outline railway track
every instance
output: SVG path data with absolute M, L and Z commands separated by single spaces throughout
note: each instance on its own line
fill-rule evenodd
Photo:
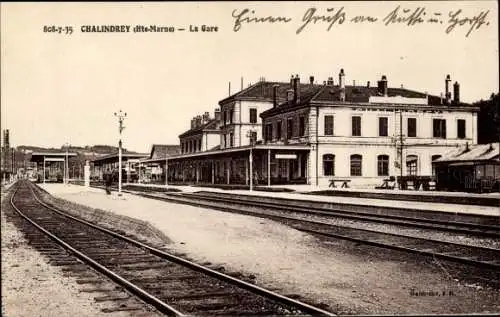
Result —
M 331 218 L 341 218 L 359 221 L 370 222 L 426 229 L 429 229 L 474 235 L 478 235 L 484 237 L 493 237 L 500 238 L 500 228 L 499 224 L 483 224 L 454 221 L 448 221 L 433 219 L 395 215 L 378 214 L 367 212 L 350 210 L 344 210 L 340 208 L 335 209 L 316 207 L 308 207 L 293 205 L 282 201 L 274 202 L 266 200 L 256 201 L 255 197 L 240 195 L 223 194 L 204 192 L 197 192 L 190 195 L 212 201 L 229 202 L 240 205 L 249 206 L 256 205 L 262 208 L 279 209 L 286 212 L 295 212 L 312 215 L 323 216 Z
M 479 247 L 402 235 L 336 225 L 319 221 L 312 221 L 286 215 L 266 212 L 266 208 L 270 208 L 269 204 L 265 203 L 261 204 L 255 201 L 249 205 L 247 201 L 239 205 L 239 201 L 227 200 L 225 196 L 215 198 L 213 195 L 183 194 L 148 193 L 126 190 L 124 191 L 148 198 L 158 199 L 164 201 L 214 209 L 227 212 L 234 212 L 276 220 L 292 226 L 299 230 L 324 237 L 342 239 L 379 247 L 413 253 L 430 257 L 469 265 L 495 271 L 500 270 L 500 250 L 491 248 Z M 288 206 L 283 209 L 288 212 Z M 276 205 L 273 209 L 280 209 Z
M 256 207 L 285 212 L 306 214 L 308 215 L 375 223 L 394 225 L 412 228 L 428 229 L 456 233 L 485 237 L 500 238 L 500 224 L 499 217 L 476 215 L 465 215 L 450 213 L 441 213 L 437 216 L 444 219 L 436 219 L 435 213 L 419 210 L 404 210 L 400 208 L 367 206 L 350 204 L 341 204 L 305 201 L 289 199 L 275 199 L 271 197 L 207 192 L 202 191 L 193 193 L 186 193 L 166 192 L 163 188 L 157 189 L 144 187 L 139 190 L 135 188 L 131 190 L 125 189 L 126 192 L 137 194 L 144 192 L 163 193 L 173 196 L 179 195 L 200 198 L 210 201 L 247 207 Z M 471 221 L 463 221 L 468 217 Z
M 325 310 L 259 287 L 253 284 L 197 264 L 161 250 L 153 248 L 140 242 L 76 218 L 44 203 L 37 196 L 29 182 L 20 182 L 11 197 L 10 203 L 19 215 L 45 235 L 74 255 L 78 259 L 79 265 L 83 263 L 90 266 L 162 313 L 174 316 L 192 315 L 227 316 L 305 315 L 303 314 L 333 316 L 333 314 Z M 71 265 L 74 261 L 61 260 L 60 265 Z M 24 228 L 30 227 L 26 224 Z

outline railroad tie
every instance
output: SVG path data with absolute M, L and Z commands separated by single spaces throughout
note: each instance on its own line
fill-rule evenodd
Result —
M 119 307 L 104 308 L 100 310 L 105 313 L 109 313 L 123 311 L 130 311 L 143 310 L 144 308 L 145 307 L 137 306 L 117 306 Z
M 106 296 L 95 297 L 94 300 L 94 301 L 98 302 L 113 301 L 118 301 L 127 300 L 131 298 L 129 295 L 120 295 L 116 296 L 110 295 L 108 295 Z

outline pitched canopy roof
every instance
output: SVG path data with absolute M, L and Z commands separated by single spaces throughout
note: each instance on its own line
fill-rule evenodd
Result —
M 465 162 L 482 161 L 499 160 L 500 153 L 499 152 L 500 143 L 491 143 L 489 144 L 482 144 L 470 146 L 464 146 L 456 149 L 448 153 L 442 157 L 432 162 L 438 163 L 451 162 Z
M 180 145 L 171 145 L 157 144 L 153 144 L 151 150 L 149 158 L 153 159 L 154 158 L 164 158 L 167 156 L 172 156 L 180 154 Z

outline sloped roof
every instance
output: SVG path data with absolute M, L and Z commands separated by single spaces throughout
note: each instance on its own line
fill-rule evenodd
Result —
M 500 143 L 491 143 L 489 144 L 482 144 L 470 146 L 464 146 L 451 151 L 442 157 L 434 161 L 436 163 L 451 162 L 480 161 L 499 160 L 499 151 Z
M 179 135 L 179 137 L 184 137 L 195 134 L 199 133 L 206 130 L 216 130 L 217 126 L 217 120 L 213 118 L 214 119 L 211 119 L 206 123 L 194 128 L 187 131 Z
M 300 95 L 300 99 L 298 102 L 290 101 L 286 101 L 278 105 L 278 107 L 269 109 L 261 113 L 261 117 L 266 115 L 270 115 L 276 113 L 284 111 L 282 110 L 290 111 L 296 108 L 299 108 L 308 104 L 314 99 L 315 99 L 318 94 L 322 92 L 323 88 L 322 86 L 314 85 L 307 85 L 310 87 L 301 87 Z
M 277 107 L 265 111 L 260 115 L 263 117 L 277 113 L 286 112 L 294 108 L 307 105 L 308 103 L 321 102 L 340 102 L 340 94 L 341 90 L 339 86 L 325 85 L 300 84 L 300 89 L 301 99 L 299 103 L 288 102 L 288 101 L 280 103 Z M 378 87 L 356 86 L 345 85 L 345 102 L 350 103 L 369 103 L 370 97 L 383 96 L 378 92 Z M 427 98 L 427 105 L 447 107 L 448 105 L 441 104 L 441 97 L 432 95 L 403 88 L 387 88 L 387 97 L 394 97 L 398 96 L 406 98 Z M 452 103 L 451 106 L 460 107 L 473 107 L 465 103 Z M 290 89 L 289 83 L 282 83 L 284 86 L 284 95 L 286 98 L 286 90 Z M 260 91 L 257 86 L 250 91 Z M 245 96 L 251 92 L 247 92 L 241 95 Z M 268 96 L 264 95 L 263 98 Z
M 179 154 L 180 154 L 180 145 L 169 145 L 157 144 L 153 144 L 151 150 L 149 158 L 153 158 L 153 155 L 156 154 L 154 158 L 160 158 L 160 157 L 164 158 L 167 156 L 173 156 Z
M 261 81 L 257 83 L 252 85 L 247 88 L 240 91 L 218 102 L 220 106 L 221 105 L 231 101 L 239 99 L 252 100 L 257 100 L 273 101 L 273 86 L 278 84 L 277 98 L 280 103 L 286 101 L 286 91 L 292 88 L 290 82 L 275 82 Z M 322 85 L 313 84 L 307 83 L 300 83 L 300 88 L 301 92 L 305 92 L 311 89 L 314 89 L 318 87 L 322 87 Z

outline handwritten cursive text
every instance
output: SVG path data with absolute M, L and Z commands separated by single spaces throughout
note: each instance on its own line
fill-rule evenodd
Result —
M 310 23 L 316 24 L 318 22 L 324 22 L 329 23 L 327 30 L 328 32 L 335 23 L 343 24 L 346 19 L 346 15 L 344 11 L 344 7 L 341 7 L 338 11 L 337 9 L 336 13 L 334 8 L 328 8 L 326 12 L 335 12 L 334 14 L 330 15 L 316 15 L 317 9 L 313 7 L 308 9 L 305 13 L 302 19 L 303 24 L 296 30 L 296 34 L 300 34 L 305 27 Z
M 462 26 L 466 24 L 470 24 L 469 30 L 466 34 L 467 38 L 474 29 L 479 29 L 483 24 L 489 25 L 489 22 L 486 21 L 486 18 L 489 12 L 489 10 L 485 12 L 481 11 L 479 14 L 472 17 L 461 17 L 462 10 L 460 9 L 455 12 L 451 11 L 449 15 L 450 18 L 448 22 L 448 26 L 445 32 L 448 34 L 453 31 L 456 26 Z
M 233 10 L 232 17 L 235 19 L 233 28 L 234 32 L 238 32 L 241 28 L 243 23 L 278 23 L 276 22 L 284 23 L 289 23 L 292 19 L 288 17 L 282 16 L 274 17 L 276 16 L 258 17 L 249 17 L 248 15 L 252 15 L 256 12 L 253 10 L 250 11 L 247 7 L 237 14 L 237 10 Z

